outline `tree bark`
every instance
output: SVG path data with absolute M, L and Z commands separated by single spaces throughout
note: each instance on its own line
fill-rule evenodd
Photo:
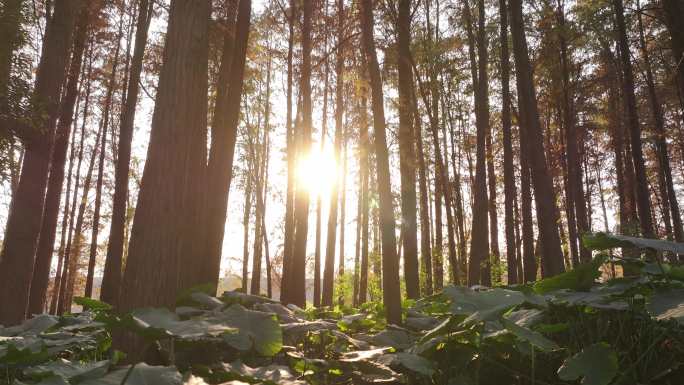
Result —
M 401 229 L 403 236 L 404 262 L 404 277 L 406 285 L 406 294 L 409 299 L 419 299 L 420 291 L 419 272 L 417 242 L 416 193 L 416 167 L 415 143 L 413 110 L 411 100 L 413 78 L 411 64 L 410 42 L 411 38 L 410 26 L 411 22 L 411 0 L 398 0 L 398 17 L 396 23 L 398 52 L 398 56 L 399 128 L 399 154 L 401 182 Z
M 109 126 L 109 117 L 112 107 L 112 101 L 115 89 L 118 64 L 119 64 L 120 42 L 123 35 L 123 13 L 122 11 L 117 38 L 115 42 L 116 46 L 114 54 L 111 72 L 109 76 L 107 92 L 105 97 L 102 121 L 103 130 L 101 148 L 98 167 L 98 173 L 96 185 L 96 191 L 95 204 L 92 227 L 91 240 L 88 268 L 85 291 L 85 296 L 92 299 L 93 284 L 95 264 L 96 263 L 102 196 L 102 191 L 107 143 L 107 134 Z
M 623 93 L 631 147 L 631 155 L 635 173 L 636 203 L 642 237 L 654 237 L 647 178 L 642 150 L 641 131 L 638 115 L 634 87 L 634 81 L 625 24 L 623 4 L 622 0 L 612 0 L 614 12 L 616 16 L 617 31 L 617 38 L 620 49 L 620 58 L 622 66 L 623 78 Z
M 561 273 L 565 270 L 557 224 L 557 209 L 555 205 L 552 181 L 548 172 L 538 111 L 531 64 L 530 63 L 524 29 L 521 0 L 510 0 L 511 16 L 511 31 L 513 42 L 516 72 L 516 80 L 520 109 L 520 118 L 521 128 L 524 133 L 523 137 L 529 145 L 525 150 L 530 156 L 531 175 L 534 186 L 534 192 L 538 225 L 541 244 L 542 264 L 542 276 L 547 277 Z
M 658 176 L 660 192 L 664 208 L 663 213 L 663 219 L 670 240 L 674 234 L 674 239 L 678 242 L 684 242 L 684 232 L 682 228 L 682 220 L 676 194 L 674 187 L 670 162 L 670 158 L 667 145 L 667 134 L 665 128 L 662 108 L 656 92 L 654 77 L 652 72 L 650 59 L 644 36 L 644 32 L 641 10 L 637 11 L 641 53 L 644 64 L 646 76 L 647 88 L 652 111 L 655 134 L 655 144 L 658 162 Z
M 513 159 L 513 152 L 511 122 L 510 68 L 510 60 L 508 34 L 508 20 L 506 0 L 499 0 L 500 32 L 501 77 L 502 99 L 501 106 L 503 149 L 504 185 L 504 212 L 506 247 L 507 273 L 508 284 L 514 284 L 518 283 L 515 229 L 514 208 L 517 197 Z
M 360 187 L 361 193 L 361 239 L 361 255 L 360 278 L 358 299 L 356 304 L 361 305 L 367 301 L 369 262 L 369 240 L 370 236 L 369 227 L 369 188 L 370 166 L 369 158 L 370 142 L 368 129 L 367 100 L 367 94 L 368 92 L 366 79 L 363 79 L 360 94 L 360 100 L 358 108 L 359 118 L 359 170 L 361 181 Z
M 374 140 L 375 147 L 380 213 L 380 222 L 382 237 L 382 276 L 383 300 L 385 307 L 387 323 L 398 325 L 402 323 L 401 305 L 401 296 L 399 278 L 399 263 L 396 253 L 396 241 L 394 211 L 392 200 L 389 158 L 386 137 L 386 127 L 382 89 L 382 83 L 373 34 L 373 8 L 371 0 L 361 0 L 361 9 L 362 44 L 364 48 L 370 80 L 373 112 Z
M 206 233 L 206 261 L 202 263 L 195 279 L 199 283 L 210 283 L 217 287 L 219 273 L 229 193 L 232 177 L 232 171 L 242 95 L 247 47 L 251 22 L 251 0 L 239 0 L 233 38 L 233 31 L 230 27 L 225 37 L 223 58 L 221 66 L 226 66 L 220 70 L 226 77 L 218 89 L 211 130 L 211 146 L 207 168 L 207 201 L 205 205 L 207 226 Z M 229 10 L 229 26 L 231 16 Z
M 669 32 L 672 49 L 672 54 L 676 70 L 676 79 L 680 97 L 681 112 L 684 120 L 684 20 L 681 16 L 684 12 L 684 2 L 681 0 L 662 0 L 663 14 L 665 17 L 665 23 Z
M 422 123 L 418 108 L 415 86 L 415 83 L 412 78 L 411 85 L 411 100 L 414 117 L 414 132 L 416 144 L 416 154 L 418 165 L 420 202 L 419 201 L 420 214 L 421 270 L 425 278 L 423 288 L 423 293 L 430 296 L 433 292 L 432 252 L 431 249 L 430 212 L 428 198 L 429 193 L 427 179 L 424 149 L 422 134 Z
M 121 116 L 121 120 L 117 150 L 117 160 L 115 168 L 115 184 L 112 208 L 112 216 L 101 293 L 101 300 L 115 305 L 118 301 L 122 276 L 122 262 L 124 254 L 125 232 L 130 166 L 131 150 L 136 108 L 138 101 L 142 66 L 149 28 L 153 13 L 154 1 L 146 0 L 139 0 L 135 39 L 135 45 L 131 62 L 126 94 L 126 99 Z
M 74 116 L 74 110 L 79 90 L 78 86 L 90 17 L 95 10 L 83 7 L 75 34 L 73 52 L 69 69 L 65 95 L 61 103 L 59 121 L 56 132 L 42 222 L 36 255 L 27 316 L 41 313 L 45 310 L 46 294 L 53 254 L 60 200 L 64 179 L 64 169 L 72 124 Z M 90 80 L 87 76 L 84 80 L 88 82 L 86 100 L 89 100 Z M 68 193 L 64 204 L 68 207 Z
M 26 318 L 38 239 L 41 228 L 51 151 L 53 144 L 61 90 L 65 78 L 75 21 L 81 2 L 77 0 L 59 0 L 55 6 L 55 15 L 48 24 L 43 44 L 44 48 L 37 71 L 35 87 L 31 101 L 32 123 L 26 134 L 25 151 L 19 185 L 13 197 L 6 225 L 6 232 L 0 257 L 0 324 L 11 325 L 20 323 Z
M 310 195 L 306 188 L 297 189 L 295 200 L 295 229 L 292 262 L 291 278 L 288 282 L 290 295 L 285 301 L 301 307 L 306 307 L 306 248 L 307 242 Z M 310 153 L 311 147 L 312 115 L 311 76 L 312 15 L 312 0 L 303 0 L 302 48 L 302 62 L 300 82 L 300 90 L 302 97 L 302 122 L 299 153 L 306 156 Z
M 489 129 L 488 97 L 486 93 L 488 89 L 487 80 L 487 49 L 484 34 L 484 4 L 479 4 L 484 0 L 478 0 L 478 6 L 479 14 L 477 40 L 473 37 L 469 3 L 464 3 L 464 14 L 468 28 L 469 44 L 473 88 L 475 96 L 476 126 L 477 127 L 475 179 L 473 195 L 474 199 L 472 213 L 472 225 L 470 255 L 468 266 L 468 285 L 482 284 L 488 285 L 490 266 L 489 258 L 488 219 L 488 200 L 486 168 L 486 136 Z M 474 48 L 477 44 L 477 67 L 475 67 Z
M 208 73 L 208 26 L 211 10 L 211 2 L 204 0 L 171 2 L 164 57 L 152 121 L 150 142 L 132 229 L 128 256 L 122 283 L 119 307 L 122 312 L 146 306 L 174 306 L 178 291 L 205 282 L 197 279 L 197 268 L 206 263 L 201 232 L 205 231 L 205 226 L 201 223 L 203 215 L 198 209 L 205 198 L 202 185 L 205 180 L 202 172 L 206 167 L 206 132 Z M 114 342 L 132 354 L 137 344 L 134 339 L 121 338 Z M 219 184 L 216 178 L 212 182 Z

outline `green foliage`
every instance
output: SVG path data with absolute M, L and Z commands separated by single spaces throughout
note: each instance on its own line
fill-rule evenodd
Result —
M 619 278 L 598 284 L 598 269 L 607 257 L 599 255 L 591 263 L 535 284 L 500 288 L 446 286 L 442 293 L 402 304 L 405 322 L 402 326 L 386 325 L 382 301 L 369 302 L 356 309 L 345 306 L 303 310 L 265 298 L 232 291 L 217 298 L 198 290 L 184 296 L 176 310 L 147 308 L 120 315 L 114 314 L 108 305 L 88 299 L 76 299 L 87 309 L 84 313 L 60 317 L 41 315 L 13 328 L 0 329 L 0 373 L 10 383 L 31 385 L 72 384 L 189 384 L 235 384 L 300 385 L 389 383 L 396 384 L 475 384 L 492 385 L 516 383 L 609 385 L 638 383 L 677 384 L 684 374 L 684 285 L 680 280 L 680 266 L 640 262 L 641 276 L 634 278 Z M 120 353 L 111 349 L 111 333 L 118 328 L 141 335 L 161 352 L 161 367 L 142 364 L 119 366 Z

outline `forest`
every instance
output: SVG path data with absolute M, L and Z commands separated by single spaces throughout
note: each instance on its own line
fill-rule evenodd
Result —
M 684 229 L 680 202 L 684 202 L 684 0 L 0 0 L 0 385 L 323 385 L 327 384 L 560 385 L 682 384 L 684 373 Z

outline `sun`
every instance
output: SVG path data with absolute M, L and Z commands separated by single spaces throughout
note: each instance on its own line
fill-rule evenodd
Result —
M 321 196 L 321 197 L 329 195 L 332 189 L 337 182 L 339 171 L 338 166 L 332 146 L 324 146 L 322 149 L 319 147 L 312 148 L 310 153 L 300 157 L 297 168 L 297 179 L 298 185 L 307 189 L 312 198 Z

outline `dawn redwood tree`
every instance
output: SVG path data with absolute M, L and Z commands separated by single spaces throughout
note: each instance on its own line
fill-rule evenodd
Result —
M 641 9 L 638 10 L 637 15 L 641 53 L 644 65 L 644 70 L 646 77 L 647 89 L 652 112 L 655 135 L 655 142 L 658 164 L 658 170 L 657 170 L 660 192 L 663 208 L 663 220 L 665 223 L 668 239 L 674 235 L 674 239 L 678 242 L 684 242 L 684 232 L 682 228 L 682 220 L 673 180 L 667 141 L 667 135 L 665 127 L 662 107 L 656 91 L 656 89 L 650 56 L 645 40 Z
M 65 271 L 62 275 L 62 280 L 57 312 L 60 315 L 67 311 L 70 311 L 72 299 L 80 261 L 83 239 L 83 227 L 85 223 L 85 216 L 92 179 L 95 164 L 99 151 L 102 151 L 101 147 L 102 125 L 99 125 L 96 136 L 92 149 L 86 175 L 83 184 L 82 193 L 79 200 L 78 211 L 76 218 L 73 232 L 65 250 Z
M 89 6 L 81 9 L 75 34 L 73 51 L 67 78 L 65 94 L 61 101 L 59 119 L 56 132 L 51 164 L 40 236 L 36 255 L 27 316 L 42 313 L 45 308 L 46 296 L 53 253 L 61 194 L 64 180 L 64 169 L 76 102 L 79 90 L 78 85 L 89 26 L 89 20 L 97 11 L 97 7 Z M 87 83 L 90 79 L 84 79 Z
M 381 75 L 377 58 L 373 32 L 373 5 L 371 0 L 360 0 L 362 38 L 361 38 L 369 74 L 372 100 L 375 150 L 377 169 L 377 186 L 379 194 L 380 218 L 380 228 L 382 235 L 382 276 L 383 299 L 388 323 L 400 325 L 402 321 L 401 308 L 401 298 L 399 276 L 399 263 L 396 252 L 396 243 L 394 211 L 392 200 L 389 159 L 386 137 L 386 127 Z
M 570 74 L 572 70 L 571 56 L 568 50 L 567 26 L 564 7 L 564 0 L 557 0 L 557 9 L 556 14 L 559 27 L 559 54 L 562 79 L 562 97 L 561 104 L 563 113 L 562 120 L 565 135 L 567 175 L 568 179 L 566 195 L 568 210 L 568 219 L 570 250 L 572 254 L 573 264 L 590 262 L 592 253 L 582 245 L 581 236 L 589 231 L 585 194 L 583 186 L 583 176 L 578 146 L 578 133 L 575 114 L 573 89 L 571 89 Z M 579 256 L 576 254 L 579 249 Z
M 251 0 L 239 0 L 234 31 L 234 42 L 231 43 L 233 30 L 228 28 L 224 42 L 224 50 L 219 71 L 219 84 L 211 129 L 211 147 L 208 160 L 206 185 L 207 185 L 207 201 L 204 206 L 207 226 L 203 226 L 207 238 L 205 256 L 193 280 L 199 283 L 210 283 L 217 287 L 218 282 L 228 200 L 228 195 L 232 178 L 232 171 L 243 87 L 246 56 L 251 20 Z M 227 17 L 229 26 L 232 18 L 230 10 Z
M 111 70 L 107 80 L 107 89 L 104 101 L 104 105 L 101 123 L 103 130 L 101 148 L 99 156 L 95 202 L 91 233 L 91 242 L 90 246 L 85 290 L 84 297 L 92 298 L 95 265 L 96 261 L 100 220 L 100 215 L 102 203 L 102 193 L 106 151 L 107 147 L 107 134 L 109 129 L 110 115 L 113 105 L 113 98 L 116 86 L 117 69 L 120 61 L 119 55 L 120 51 L 121 41 L 123 34 L 123 23 L 125 11 L 120 13 L 120 20 L 118 33 L 114 43 L 116 47 L 113 54 Z
M 283 278 L 288 286 L 288 295 L 285 299 L 285 303 L 291 303 L 301 307 L 306 306 L 306 248 L 308 236 L 308 225 L 310 194 L 306 188 L 300 188 L 295 195 L 294 220 L 295 231 L 290 274 L 288 278 Z M 299 154 L 306 156 L 311 150 L 312 112 L 311 78 L 312 15 L 313 11 L 312 0 L 304 0 L 302 7 L 303 22 L 302 27 L 302 61 L 300 75 L 300 91 L 302 99 L 302 113 L 301 132 L 299 136 Z
M 357 304 L 360 305 L 367 302 L 369 260 L 369 241 L 370 237 L 369 226 L 369 193 L 370 165 L 369 157 L 370 145 L 370 141 L 368 127 L 368 115 L 367 96 L 368 90 L 366 77 L 362 76 L 358 106 L 357 106 L 359 122 L 359 171 L 361 182 L 360 188 L 361 194 L 360 198 L 361 202 L 361 225 L 360 236 L 361 240 L 360 263 L 360 278 Z M 359 72 L 365 72 L 365 68 L 361 68 Z M 362 53 L 362 63 L 365 63 Z
M 344 102 L 343 93 L 345 84 L 344 79 L 344 54 L 345 50 L 344 37 L 344 31 L 345 13 L 343 0 L 337 0 L 337 38 L 335 71 L 336 75 L 335 106 L 335 135 L 334 142 L 336 158 L 339 164 L 341 151 L 343 131 L 343 124 Z M 322 306 L 333 306 L 334 267 L 336 236 L 338 217 L 339 189 L 335 183 L 332 188 L 330 199 L 327 229 L 325 262 L 323 279 L 322 302 Z M 342 248 L 340 251 L 340 258 L 343 259 Z M 341 224 L 341 231 L 344 227 L 344 220 Z
M 16 191 L 13 195 L 0 257 L 0 324 L 13 325 L 22 322 L 26 316 L 38 239 L 41 227 L 51 154 L 59 109 L 59 101 L 62 86 L 66 77 L 66 71 L 75 23 L 81 4 L 80 0 L 56 0 L 54 14 L 47 26 L 43 43 L 44 47 L 37 70 L 35 86 L 31 100 L 31 123 L 22 129 L 21 135 L 24 139 L 25 149 L 20 180 Z
M 554 201 L 553 184 L 548 169 L 544 150 L 542 129 L 540 123 L 533 77 L 525 35 L 522 11 L 522 0 L 510 0 L 511 31 L 515 61 L 516 81 L 520 109 L 519 114 L 522 140 L 526 142 L 525 152 L 529 157 L 531 179 L 534 186 L 534 193 L 542 259 L 542 276 L 547 277 L 561 273 L 565 270 L 557 224 L 557 209 Z M 526 273 L 525 279 L 529 280 Z
M 208 28 L 212 5 L 206 0 L 192 0 L 171 2 L 163 60 L 152 121 L 150 140 L 133 225 L 118 309 L 124 312 L 146 306 L 174 306 L 178 289 L 191 287 L 191 283 L 185 279 L 191 266 L 204 263 L 201 232 L 205 231 L 198 202 L 203 200 L 203 173 L 206 166 L 206 134 L 208 74 Z M 120 347 L 136 347 L 136 340 L 126 338 L 115 341 Z
M 143 58 L 147 42 L 148 31 L 153 14 L 154 1 L 148 0 L 139 0 L 135 37 L 135 46 L 131 60 L 126 95 L 126 101 L 122 108 L 117 150 L 117 161 L 115 167 L 115 182 L 110 230 L 100 297 L 102 301 L 113 304 L 117 304 L 122 276 L 122 263 L 125 238 L 125 232 L 130 166 L 132 137 L 139 92 Z
M 647 177 L 642 148 L 641 130 L 638 116 L 632 67 L 624 15 L 623 0 L 612 0 L 617 30 L 617 41 L 619 48 L 623 79 L 622 86 L 624 105 L 631 148 L 631 157 L 634 169 L 636 198 L 636 204 L 642 237 L 654 237 Z
M 406 294 L 408 298 L 417 299 L 420 295 L 419 271 L 417 241 L 416 188 L 416 164 L 413 108 L 411 98 L 413 77 L 411 63 L 410 41 L 411 37 L 410 29 L 411 19 L 411 0 L 398 0 L 398 15 L 396 22 L 398 53 L 399 128 L 399 152 L 401 183 L 401 230 L 403 235 L 404 263 L 404 277 L 406 284 Z
M 500 31 L 501 79 L 501 111 L 503 146 L 503 162 L 505 207 L 504 212 L 506 247 L 507 272 L 508 284 L 518 283 L 515 230 L 514 217 L 514 208 L 517 195 L 516 191 L 511 125 L 510 65 L 510 60 L 508 34 L 508 17 L 506 0 L 499 0 Z
M 421 253 L 421 270 L 426 279 L 423 282 L 423 294 L 430 295 L 433 293 L 433 281 L 430 220 L 430 211 L 428 202 L 429 194 L 424 147 L 422 135 L 422 120 L 418 108 L 415 85 L 415 81 L 411 80 L 411 106 L 413 110 L 414 124 L 414 131 L 416 146 L 416 152 L 419 180 L 419 195 L 420 199 L 419 206 L 420 211 Z
M 487 50 L 484 33 L 484 5 L 479 4 L 484 0 L 478 0 L 478 11 L 479 15 L 478 22 L 477 43 L 473 37 L 470 13 L 470 7 L 466 1 L 464 5 L 464 14 L 469 31 L 470 58 L 473 88 L 475 95 L 476 128 L 476 159 L 472 226 L 470 256 L 468 267 L 468 285 L 483 284 L 490 284 L 487 282 L 489 267 L 488 212 L 488 206 L 486 166 L 486 136 L 489 129 L 487 62 Z M 477 44 L 477 66 L 475 67 L 474 48 Z

